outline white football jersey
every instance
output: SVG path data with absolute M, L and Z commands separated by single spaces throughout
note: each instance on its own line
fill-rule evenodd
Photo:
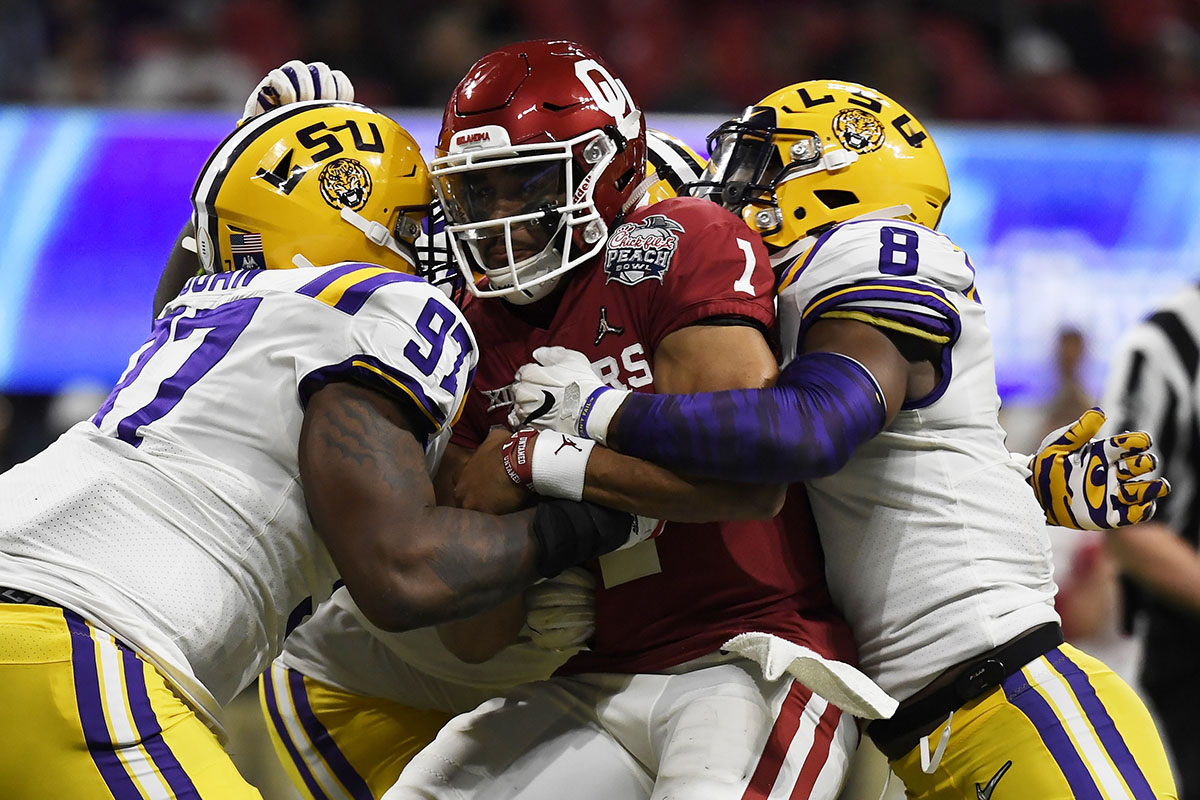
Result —
M 418 278 L 366 264 L 352 263 L 330 267 L 275 271 L 249 270 L 192 278 L 155 321 L 149 341 L 130 358 L 129 367 L 93 419 L 75 426 L 41 454 L 0 476 L 0 584 L 34 592 L 75 611 L 147 656 L 205 711 L 229 701 L 279 654 L 286 632 L 333 591 L 337 571 L 307 516 L 298 467 L 298 442 L 307 398 L 327 382 L 350 379 L 415 403 L 435 429 L 425 447 L 431 473 L 464 398 L 477 357 L 473 334 L 459 312 L 442 294 Z
M 411 707 L 456 714 L 471 710 L 481 703 L 518 685 L 546 679 L 577 650 L 551 651 L 523 637 L 483 663 L 463 663 L 443 645 L 434 627 L 396 633 L 382 631 L 364 618 L 344 587 L 289 636 L 279 662 L 310 677 L 358 695 L 383 698 Z
M 997 417 L 1000 403 L 995 383 L 992 342 L 968 257 L 945 236 L 915 223 L 892 219 L 861 219 L 842 224 L 818 240 L 806 257 L 790 269 L 782 280 L 778 314 L 788 363 L 808 328 L 820 318 L 848 318 L 942 343 L 941 379 L 931 395 L 905 404 L 891 425 L 859 448 L 841 472 L 807 484 L 827 561 L 827 575 L 832 595 L 854 631 L 862 669 L 894 697 L 902 701 L 946 668 L 1003 643 L 1037 624 L 1059 620 L 1053 606 L 1055 588 L 1043 514 L 1026 482 L 1023 467 L 1011 461 Z

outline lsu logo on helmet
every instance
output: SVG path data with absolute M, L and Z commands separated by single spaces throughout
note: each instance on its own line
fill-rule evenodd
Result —
M 860 153 L 867 153 L 875 151 L 883 144 L 885 137 L 883 126 L 878 118 L 866 111 L 855 108 L 848 108 L 839 112 L 832 120 L 832 130 L 839 141 L 846 147 Z
M 764 238 L 776 268 L 791 262 L 804 253 L 821 233 L 846 220 L 881 211 L 935 228 L 951 195 L 946 171 L 937 147 L 918 121 L 898 103 L 879 92 L 857 84 L 829 80 L 798 83 L 772 93 L 740 116 L 721 125 L 709 137 L 710 160 L 701 179 L 685 189 L 689 195 L 708 197 L 733 211 Z
M 323 167 L 318 178 L 321 194 L 326 203 L 335 209 L 348 208 L 359 212 L 366 204 L 372 189 L 372 183 L 369 171 L 360 161 L 348 158 L 338 158 Z
M 192 200 L 198 259 L 207 273 L 249 268 L 283 269 L 306 264 L 327 265 L 345 261 L 361 261 L 407 272 L 416 272 L 419 263 L 414 242 L 431 208 L 432 187 L 426 165 L 413 138 L 393 120 L 363 105 L 343 102 L 311 101 L 287 104 L 253 119 L 232 132 L 214 151 L 196 181 Z

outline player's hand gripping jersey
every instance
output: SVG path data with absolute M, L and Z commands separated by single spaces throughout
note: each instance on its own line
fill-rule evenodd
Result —
M 297 447 L 307 398 L 327 382 L 350 380 L 416 404 L 434 432 L 425 444 L 432 471 L 465 394 L 477 359 L 474 337 L 456 307 L 420 278 L 367 264 L 349 263 L 326 268 L 236 271 L 194 278 L 156 320 L 150 340 L 132 356 L 128 369 L 93 419 L 75 426 L 48 450 L 2 476 L 6 510 L 0 559 L 0 585 L 23 589 L 64 604 L 148 656 L 191 697 L 206 707 L 227 702 L 269 664 L 288 631 L 332 592 L 337 576 L 326 549 L 311 526 L 300 487 Z M 57 522 L 56 508 L 89 500 L 96 500 L 89 515 Z M 274 355 L 264 363 L 264 346 Z

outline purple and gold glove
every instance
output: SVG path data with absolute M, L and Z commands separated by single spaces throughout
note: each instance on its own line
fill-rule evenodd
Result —
M 354 100 L 354 87 L 344 72 L 332 69 L 323 62 L 304 63 L 298 60 L 292 60 L 269 72 L 258 84 L 247 99 L 241 123 L 272 109 L 299 101 L 319 100 L 344 101 L 349 102 Z
M 1080 530 L 1108 530 L 1144 522 L 1153 516 L 1157 500 L 1171 491 L 1167 479 L 1146 477 L 1157 468 L 1157 457 L 1151 452 L 1152 442 L 1149 433 L 1142 431 L 1125 432 L 1105 439 L 1092 439 L 1105 423 L 1105 415 L 1099 408 L 1087 410 L 1075 423 L 1050 433 L 1043 441 L 1040 449 L 1029 461 L 1032 488 L 1050 524 Z

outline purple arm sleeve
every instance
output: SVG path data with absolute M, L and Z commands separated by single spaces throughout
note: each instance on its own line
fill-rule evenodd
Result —
M 784 369 L 774 387 L 755 390 L 739 390 L 683 395 L 631 394 L 624 402 L 606 437 L 612 449 L 691 475 L 752 483 L 794 483 L 833 474 L 843 467 L 857 447 L 881 431 L 886 419 L 886 405 L 875 379 L 857 361 L 838 354 L 821 352 L 800 355 Z

